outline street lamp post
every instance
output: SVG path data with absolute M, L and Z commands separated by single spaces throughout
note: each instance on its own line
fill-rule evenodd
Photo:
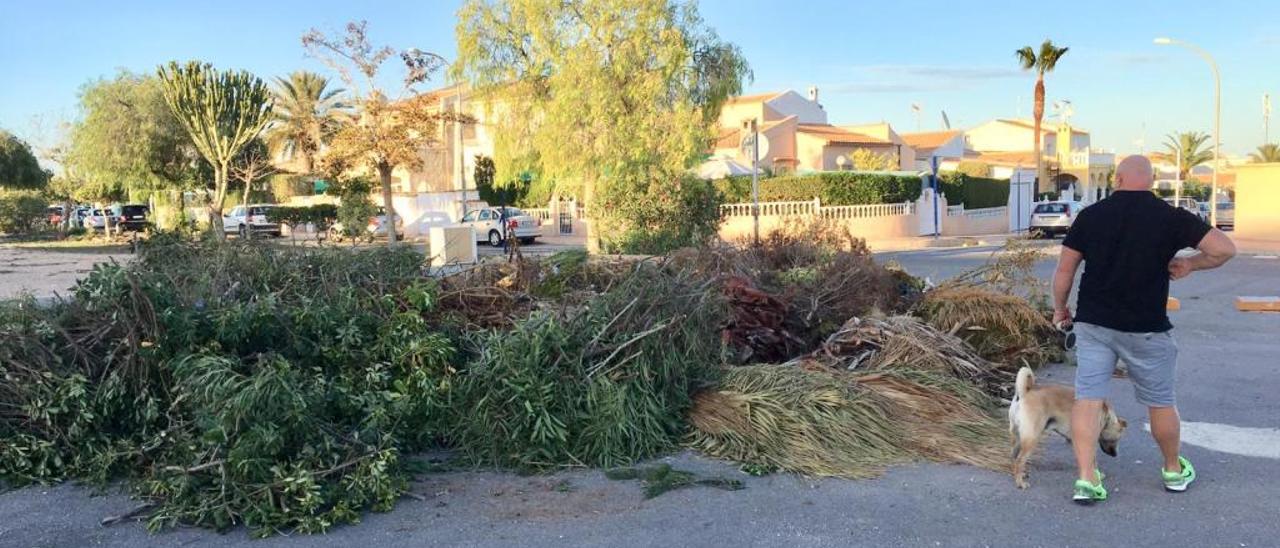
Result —
M 1188 49 L 1202 57 L 1210 66 L 1214 79 L 1214 165 L 1211 183 L 1210 210 L 1210 225 L 1217 227 L 1217 209 L 1219 173 L 1221 169 L 1220 154 L 1220 125 L 1221 95 L 1220 76 L 1217 63 L 1209 53 L 1201 48 L 1192 44 L 1178 40 L 1165 37 L 1155 38 L 1154 43 L 1158 45 L 1178 45 Z

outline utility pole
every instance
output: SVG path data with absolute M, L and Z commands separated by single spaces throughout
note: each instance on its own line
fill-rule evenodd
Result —
M 1181 207 L 1181 201 L 1180 203 L 1182 185 L 1181 174 L 1182 160 L 1181 155 L 1182 147 L 1178 146 L 1176 150 L 1177 166 L 1175 176 L 1175 207 Z
M 465 174 L 465 155 L 463 149 L 462 124 L 461 115 L 462 87 L 462 83 L 458 82 L 455 86 L 455 98 L 454 111 L 455 117 L 453 126 L 456 146 L 455 156 L 458 166 L 458 174 L 461 187 L 462 197 L 462 215 L 464 216 L 468 213 L 467 200 L 467 188 Z
M 1263 93 L 1263 110 L 1264 144 L 1270 144 L 1269 133 L 1269 117 L 1271 112 L 1270 93 Z

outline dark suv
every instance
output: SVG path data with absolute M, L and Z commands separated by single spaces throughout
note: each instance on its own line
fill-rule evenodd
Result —
M 138 231 L 146 230 L 150 225 L 148 220 L 149 214 L 149 206 L 140 204 L 128 204 L 120 207 L 120 213 L 119 222 L 123 230 Z

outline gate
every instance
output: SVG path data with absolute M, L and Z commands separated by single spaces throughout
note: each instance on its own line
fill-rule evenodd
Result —
M 572 234 L 573 230 L 572 231 L 573 218 L 571 213 L 567 211 L 560 211 L 558 221 L 559 229 L 559 234 L 566 235 Z

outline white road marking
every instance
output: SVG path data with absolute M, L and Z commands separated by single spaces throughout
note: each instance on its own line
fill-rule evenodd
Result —
M 1181 439 L 1183 443 L 1211 450 L 1245 456 L 1280 459 L 1280 428 L 1263 428 L 1243 427 L 1221 424 L 1183 421 L 1181 425 Z M 1150 424 L 1145 424 L 1144 429 L 1150 432 Z

